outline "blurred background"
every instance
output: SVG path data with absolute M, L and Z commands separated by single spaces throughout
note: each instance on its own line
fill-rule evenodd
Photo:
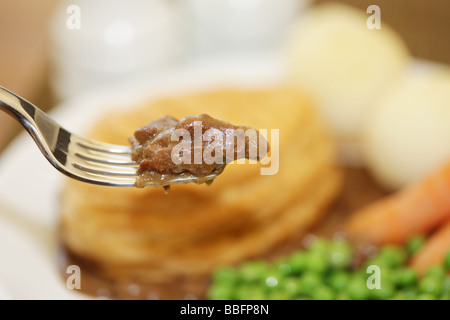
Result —
M 152 80 L 167 88 L 175 87 L 173 82 L 164 82 L 164 77 L 202 66 L 208 70 L 206 81 L 211 82 L 217 65 L 239 77 L 255 61 L 274 65 L 285 77 L 278 82 L 297 93 L 307 93 L 312 105 L 319 112 L 336 143 L 345 176 L 342 186 L 336 183 L 336 204 L 330 211 L 313 232 L 335 230 L 346 224 L 355 212 L 361 217 L 349 232 L 378 244 L 403 243 L 418 234 L 430 236 L 424 255 L 418 257 L 417 271 L 424 272 L 427 267 L 445 258 L 450 269 L 450 206 L 448 194 L 450 190 L 450 45 L 448 38 L 450 27 L 450 2 L 442 0 L 426 1 L 412 0 L 78 0 L 0 0 L 0 85 L 24 97 L 45 111 L 50 111 L 59 105 L 93 93 L 110 93 L 112 89 Z M 22 129 L 13 119 L 0 111 L 0 160 L 7 159 L 15 166 L 3 165 L 0 180 L 8 188 L 1 188 L 0 196 L 0 242 L 10 243 L 17 225 L 31 226 L 48 240 L 54 229 L 54 204 L 61 204 L 60 192 L 35 191 L 43 186 L 55 186 L 47 172 L 53 169 L 46 162 L 42 173 L 30 157 L 5 152 L 8 145 Z M 278 190 L 263 188 L 269 194 L 292 193 L 285 197 L 265 199 L 260 204 L 257 197 L 248 197 L 261 207 L 272 202 L 278 204 L 266 208 L 279 224 L 265 223 L 285 238 L 298 233 L 289 217 L 302 217 L 303 205 L 310 207 L 310 194 L 301 190 L 308 160 L 297 157 L 298 148 L 280 154 L 288 160 L 277 183 L 268 182 L 272 187 L 284 186 Z M 19 274 L 28 274 L 29 266 L 21 262 L 22 257 L 33 259 L 35 239 L 33 232 L 27 251 L 11 246 L 2 246 L 2 253 L 12 257 L 7 268 L 0 268 L 0 290 L 9 286 L 10 270 L 25 270 Z M 407 187 L 436 170 L 443 162 L 446 169 L 433 174 L 439 188 L 428 188 L 428 183 L 419 186 L 409 199 L 399 198 L 398 220 L 384 206 L 387 193 Z M 273 99 L 262 97 L 278 110 L 287 99 L 288 112 L 279 112 L 289 118 L 288 131 L 291 126 L 303 132 L 315 122 L 306 120 L 299 126 L 291 112 L 309 106 L 309 102 L 297 101 L 281 90 Z M 162 215 L 169 235 L 177 234 L 173 243 L 192 234 L 190 224 L 183 225 L 183 215 Z M 127 198 L 103 189 L 97 193 L 86 187 L 86 196 L 74 197 L 84 203 L 105 197 L 108 210 Z M 183 192 L 145 198 L 170 212 L 185 200 Z M 329 162 L 313 158 L 318 166 L 311 169 L 320 194 L 323 186 L 333 182 L 331 169 L 322 168 Z M 199 213 L 199 228 L 210 228 L 216 202 L 212 192 Z M 372 4 L 381 8 L 381 30 L 372 30 L 366 23 L 372 13 L 366 11 Z M 370 208 L 361 215 L 359 209 L 373 201 L 380 201 L 378 225 L 374 225 Z M 305 134 L 305 145 L 315 149 L 328 148 L 328 142 L 313 141 L 319 134 Z M 240 198 L 245 196 L 233 191 L 237 200 L 228 206 L 240 215 Z M 74 211 L 63 216 L 83 217 L 76 206 L 66 205 Z M 296 145 L 298 135 L 291 133 L 286 145 Z M 316 152 L 329 157 L 334 169 L 334 152 Z M 215 256 L 211 254 L 211 261 L 203 263 L 205 270 L 214 265 Z M 245 218 L 240 228 L 244 229 L 255 220 Z M 46 259 L 40 269 L 49 270 L 51 261 Z M 86 225 L 74 223 L 74 235 L 83 235 L 76 227 Z M 205 238 L 208 245 L 215 233 L 208 231 Z M 249 214 L 260 214 L 249 202 Z M 450 275 L 445 289 L 450 300 Z M 266 240 L 257 242 L 268 246 L 276 240 Z M 235 261 L 246 258 L 245 253 L 235 255 Z M 237 181 L 229 176 L 230 191 Z M 94 201 L 92 212 L 103 209 Z M 96 242 L 87 232 L 87 244 Z M 29 294 L 40 292 L 33 279 L 34 288 Z M 32 194 L 37 196 L 32 201 L 22 201 Z M 224 220 L 217 219 L 215 224 L 220 229 Z M 14 278 L 13 289 L 22 290 Z M 249 179 L 249 186 L 257 186 L 256 180 Z M 67 188 L 82 195 L 83 189 Z M 194 82 L 188 74 L 183 83 Z M 221 96 L 214 96 L 225 108 Z M 283 222 L 290 232 L 282 231 Z M 163 240 L 162 251 L 169 246 Z M 315 190 L 308 179 L 308 189 Z M 234 232 L 234 225 L 224 232 Z M 219 187 L 217 192 L 229 195 Z M 178 239 L 178 232 L 187 229 Z M 339 5 L 325 5 L 332 1 Z M 39 277 L 43 284 L 48 279 Z M 19 212 L 10 210 L 9 204 Z
M 0 85 L 21 95 L 45 110 L 49 110 L 59 102 L 68 98 L 76 92 L 82 92 L 120 79 L 156 75 L 166 69 L 221 55 L 236 55 L 277 48 L 287 27 L 306 6 L 314 6 L 327 0 L 185 0 L 79 1 L 45 0 L 36 1 L 22 0 L 1 0 L 0 5 L 0 70 Z M 427 1 L 413 0 L 340 0 L 364 10 L 374 3 L 382 8 L 382 21 L 387 23 L 400 34 L 415 57 L 450 63 L 450 46 L 448 39 L 450 2 L 443 0 L 435 0 L 431 6 Z M 0 152 L 20 130 L 20 126 L 4 114 L 0 114 Z M 76 28 L 76 12 L 68 9 L 72 5 L 80 6 L 81 28 Z M 75 14 L 72 27 L 67 26 L 68 18 Z

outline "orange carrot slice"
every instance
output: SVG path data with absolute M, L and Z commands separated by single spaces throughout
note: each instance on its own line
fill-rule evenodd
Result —
M 450 217 L 450 162 L 422 180 L 392 195 L 388 196 L 365 207 L 354 214 L 349 220 L 346 226 L 349 236 L 359 240 L 367 241 L 377 245 L 381 245 L 387 243 L 394 243 L 401 244 L 406 242 L 413 236 L 430 232 L 431 230 Z
M 423 275 L 429 267 L 436 265 L 442 265 L 446 254 L 450 251 L 450 220 L 448 220 L 445 225 L 441 227 L 434 233 L 432 235 L 425 244 L 413 257 L 411 261 L 411 265 L 419 274 Z

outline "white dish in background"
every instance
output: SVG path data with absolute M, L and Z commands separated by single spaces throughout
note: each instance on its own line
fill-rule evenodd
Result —
M 0 157 L 0 299 L 85 299 L 89 297 L 68 289 L 65 285 L 65 281 L 58 269 L 57 241 L 58 206 L 59 192 L 65 178 L 48 163 L 30 137 L 24 131 Z M 218 88 L 247 88 L 278 84 L 283 77 L 275 56 L 265 56 L 234 59 L 214 60 L 182 68 L 166 74 L 125 84 L 119 87 L 107 88 L 84 95 L 60 105 L 51 114 L 56 121 L 68 130 L 81 134 L 105 111 L 126 106 L 134 106 L 160 96 Z M 81 286 L 83 286 L 83 278 L 81 273 Z

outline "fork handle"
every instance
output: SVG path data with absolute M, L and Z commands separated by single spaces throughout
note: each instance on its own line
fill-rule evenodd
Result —
M 43 153 L 47 154 L 45 149 L 46 143 L 44 138 L 38 130 L 39 124 L 47 126 L 49 123 L 57 125 L 48 115 L 26 100 L 14 93 L 0 86 L 0 110 L 4 111 L 18 121 L 26 130 L 35 141 Z
M 36 113 L 39 112 L 44 113 L 36 107 L 24 99 L 12 92 L 0 86 L 0 108 L 7 113 L 20 122 L 25 129 L 29 130 L 31 125 L 35 122 Z

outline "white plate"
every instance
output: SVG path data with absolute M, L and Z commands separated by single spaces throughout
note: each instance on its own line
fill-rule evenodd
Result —
M 65 178 L 46 161 L 30 137 L 24 133 L 16 139 L 0 158 L 0 299 L 84 299 L 89 297 L 68 289 L 65 285 L 65 279 L 58 270 L 57 241 L 58 200 L 61 185 Z M 256 87 L 278 83 L 282 78 L 277 58 L 271 55 L 263 56 L 205 62 L 181 68 L 176 71 L 148 79 L 144 79 L 112 88 L 106 88 L 62 104 L 51 113 L 54 119 L 68 130 L 81 134 L 97 119 L 100 113 L 122 106 L 135 105 L 163 95 L 226 87 Z

